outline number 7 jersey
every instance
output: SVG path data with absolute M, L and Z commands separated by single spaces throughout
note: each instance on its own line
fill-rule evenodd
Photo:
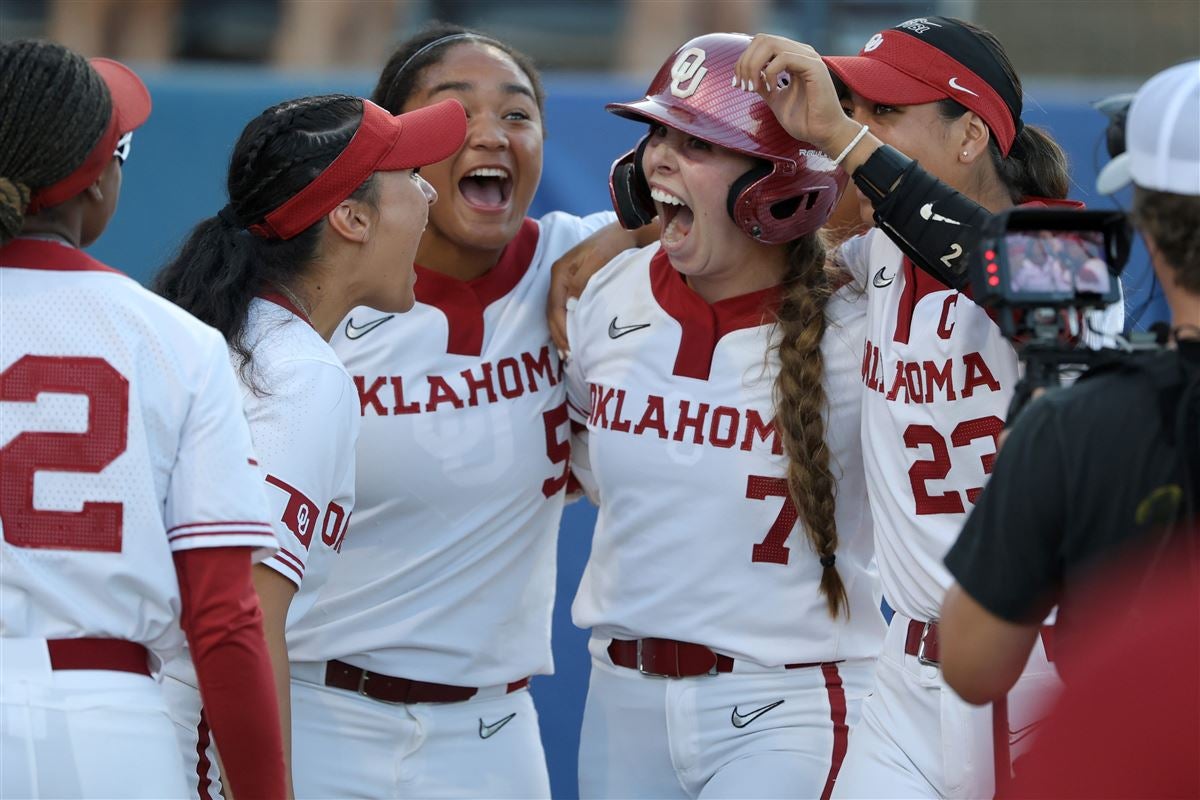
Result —
M 576 422 L 587 424 L 587 468 L 576 473 L 600 507 L 592 551 L 572 612 L 577 626 L 595 628 L 597 637 L 629 639 L 661 637 L 703 644 L 722 654 L 768 666 L 870 657 L 878 652 L 883 625 L 871 569 L 872 535 L 865 494 L 859 433 L 860 388 L 857 376 L 863 310 L 862 296 L 843 290 L 830 299 L 822 344 L 827 402 L 825 437 L 836 487 L 837 565 L 849 597 L 849 619 L 831 620 L 819 585 L 822 569 L 788 495 L 782 443 L 776 431 L 774 394 L 779 362 L 771 347 L 778 333 L 774 313 L 780 298 L 778 286 L 709 305 L 694 293 L 656 245 L 623 254 L 594 276 L 568 318 L 572 354 L 567 368 L 569 408 Z

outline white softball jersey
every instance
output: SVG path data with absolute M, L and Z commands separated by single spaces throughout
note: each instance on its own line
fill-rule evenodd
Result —
M 879 651 L 883 629 L 870 570 L 872 530 L 865 492 L 859 424 L 862 391 L 858 377 L 865 306 L 860 292 L 838 291 L 827 305 L 828 326 L 821 346 L 825 363 L 826 437 L 837 492 L 838 566 L 849 596 L 849 619 L 832 620 L 818 587 L 822 569 L 787 492 L 783 446 L 774 426 L 774 387 L 780 364 L 772 348 L 778 334 L 774 313 L 780 297 L 778 287 L 709 304 L 695 294 L 657 246 L 622 254 L 594 277 L 567 317 L 572 348 L 567 375 L 571 413 L 586 429 L 591 491 L 601 506 L 590 556 L 573 608 L 575 625 L 594 628 L 593 639 L 662 637 L 702 644 L 722 654 L 768 666 L 870 657 Z
M 287 631 L 311 608 L 347 534 L 354 501 L 354 447 L 359 427 L 357 395 L 346 371 L 329 345 L 284 297 L 274 295 L 252 299 L 242 339 L 253 355 L 249 366 L 243 369 L 240 358 L 230 350 L 229 356 L 238 376 L 242 407 L 250 429 L 257 468 L 268 505 L 270 522 L 279 543 L 278 551 L 262 562 L 298 586 L 287 611 Z M 198 680 L 187 653 L 165 666 L 167 675 L 195 689 Z M 194 692 L 182 703 L 178 692 L 171 693 L 171 712 L 178 720 L 199 710 L 199 694 Z
M 288 634 L 293 662 L 339 660 L 376 672 L 418 680 L 465 686 L 494 686 L 552 670 L 550 632 L 555 583 L 556 545 L 569 459 L 569 433 L 561 366 L 544 317 L 551 265 L 564 252 L 615 218 L 610 212 L 582 218 L 554 213 L 525 223 L 496 266 L 477 279 L 464 282 L 418 267 L 415 308 L 401 316 L 362 307 L 353 310 L 331 342 L 355 383 L 362 427 L 357 450 L 354 534 L 347 538 L 315 605 Z
M 250 547 L 262 558 L 277 549 L 235 380 L 220 333 L 75 248 L 43 239 L 17 239 L 0 251 L 0 409 L 2 545 L 0 549 L 0 636 L 42 638 L 106 637 L 143 643 L 161 660 L 176 654 L 186 641 L 179 626 L 180 596 L 171 552 L 205 547 Z
M 250 428 L 260 482 L 266 495 L 270 521 L 280 544 L 278 552 L 262 563 L 298 586 L 288 609 L 287 630 L 313 606 L 323 581 L 347 535 L 354 501 L 354 447 L 359 425 L 357 394 L 347 373 L 330 347 L 285 297 L 273 295 L 252 299 L 242 339 L 252 354 L 250 365 L 243 370 L 239 356 L 228 353 L 239 375 L 241 403 Z M 201 701 L 194 665 L 187 650 L 165 666 L 164 691 L 185 764 L 184 774 L 199 798 L 220 796 L 222 781 Z
M 348 373 L 328 343 L 301 316 L 269 299 L 257 298 L 251 303 L 244 340 L 253 353 L 254 370 L 243 379 L 242 398 L 280 550 L 263 563 L 298 585 L 289 609 L 288 630 L 310 609 L 347 536 L 354 504 L 354 449 L 359 429 L 358 397 Z
M 862 436 L 868 490 L 875 521 L 877 558 L 884 597 L 895 610 L 912 619 L 936 620 L 952 577 L 941 561 L 959 533 L 992 470 L 999 436 L 1019 377 L 1017 353 L 985 310 L 964 294 L 949 288 L 913 265 L 881 231 L 873 229 L 842 244 L 835 258 L 867 292 L 868 306 L 865 342 L 860 345 L 861 382 L 865 390 L 862 413 Z M 1102 334 L 1119 331 L 1124 317 L 1119 305 L 1091 317 Z

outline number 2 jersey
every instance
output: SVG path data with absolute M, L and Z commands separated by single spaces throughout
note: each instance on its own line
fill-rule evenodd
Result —
M 293 662 L 337 659 L 384 674 L 459 686 L 492 686 L 551 671 L 550 629 L 555 587 L 556 545 L 569 457 L 569 432 L 559 359 L 549 336 L 545 312 L 551 264 L 564 252 L 615 218 L 610 212 L 582 218 L 556 212 L 537 220 L 526 220 L 493 269 L 473 281 L 461 281 L 418 267 L 415 308 L 398 316 L 362 307 L 353 310 L 331 342 L 356 384 L 362 428 L 357 451 L 355 524 L 313 609 L 288 634 Z
M 862 434 L 867 483 L 876 529 L 876 551 L 884 597 L 893 608 L 911 619 L 936 620 L 951 579 L 942 560 L 961 530 L 992 469 L 1008 406 L 1019 378 L 1016 351 L 981 306 L 914 266 L 880 230 L 874 229 L 841 245 L 835 258 L 868 293 L 866 336 L 860 351 L 860 372 L 863 389 Z M 1107 331 L 1119 330 L 1124 312 L 1096 314 Z
M 221 335 L 78 249 L 43 239 L 16 239 L 0 250 L 0 525 L 3 535 L 0 563 L 0 636 L 43 638 L 104 637 L 140 642 L 165 661 L 185 644 L 179 624 L 180 594 L 171 552 L 204 547 L 248 547 L 265 556 L 276 549 L 235 379 Z
M 627 639 L 661 637 L 703 644 L 723 654 L 768 666 L 872 657 L 879 651 L 883 627 L 871 569 L 872 531 L 865 495 L 859 432 L 861 392 L 858 377 L 864 311 L 861 293 L 839 290 L 826 306 L 827 328 L 822 342 L 827 402 L 825 437 L 836 487 L 837 565 L 849 598 L 849 619 L 832 620 L 819 586 L 822 569 L 787 492 L 782 444 L 775 428 L 775 382 L 780 362 L 771 347 L 778 334 L 775 314 L 781 295 L 777 287 L 709 304 L 691 290 L 657 245 L 620 256 L 593 277 L 568 318 L 572 354 L 568 367 L 568 395 L 574 420 L 586 425 L 587 461 L 577 472 L 600 508 L 591 555 L 572 611 L 576 625 L 595 628 L 596 636 Z

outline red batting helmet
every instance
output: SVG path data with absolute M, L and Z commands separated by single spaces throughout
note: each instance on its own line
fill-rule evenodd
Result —
M 606 109 L 627 118 L 661 124 L 763 162 L 732 183 L 727 206 L 734 222 L 750 236 L 768 243 L 783 243 L 818 230 L 829 217 L 848 181 L 846 174 L 816 147 L 792 137 L 780 125 L 770 107 L 756 94 L 731 86 L 734 66 L 752 38 L 743 34 L 715 33 L 692 39 L 679 48 L 660 68 L 642 101 L 609 104 Z M 620 222 L 627 228 L 639 227 L 656 216 L 640 161 L 648 136 L 638 147 L 615 162 L 610 177 L 610 191 Z

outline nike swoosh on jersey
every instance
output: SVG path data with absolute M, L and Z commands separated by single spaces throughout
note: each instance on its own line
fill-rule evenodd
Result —
M 617 323 L 618 318 L 614 317 L 610 323 L 608 330 L 608 334 L 611 339 L 616 339 L 633 332 L 649 327 L 651 323 L 635 324 L 634 325 L 620 326 Z
M 348 339 L 357 339 L 365 335 L 381 325 L 396 315 L 392 314 L 372 321 L 360 326 L 355 325 L 352 318 L 348 319 L 345 328 L 345 334 Z
M 960 225 L 962 224 L 958 221 L 933 212 L 933 203 L 927 203 L 920 208 L 920 214 L 923 219 L 942 222 L 955 225 Z
M 894 282 L 895 274 L 884 279 L 885 268 L 881 267 L 873 277 L 872 282 L 876 288 L 885 288 L 889 286 Z
M 1045 721 L 1044 719 L 1038 719 L 1026 725 L 1015 729 L 1009 728 L 1009 734 L 1010 744 L 1014 744 L 1018 743 L 1033 733 L 1035 728 Z
M 489 738 L 495 734 L 516 716 L 516 712 L 514 712 L 491 724 L 485 724 L 481 717 L 479 720 L 479 738 L 484 739 Z
M 953 89 L 979 97 L 977 93 L 959 84 L 958 84 L 956 76 L 949 78 L 948 85 Z
M 737 706 L 732 710 L 731 717 L 731 723 L 736 728 L 744 728 L 762 715 L 783 704 L 785 701 L 781 699 L 753 711 L 744 715 L 740 714 Z

